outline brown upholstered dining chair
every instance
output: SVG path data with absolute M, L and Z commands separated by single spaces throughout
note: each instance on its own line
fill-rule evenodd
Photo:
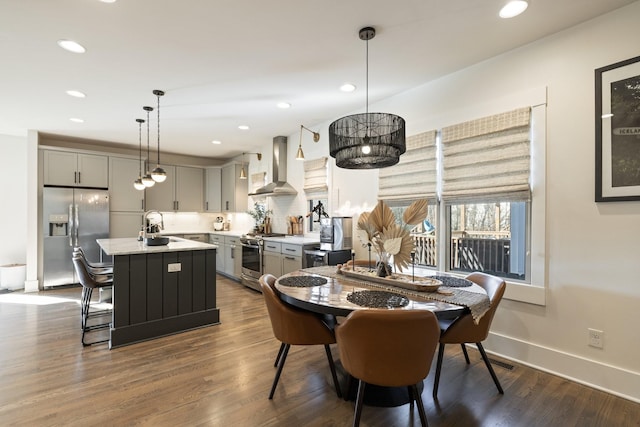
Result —
M 488 370 L 500 394 L 505 394 L 481 343 L 487 338 L 491 324 L 497 308 L 505 292 L 506 284 L 502 278 L 479 272 L 469 274 L 466 278 L 485 289 L 490 300 L 490 309 L 483 315 L 478 324 L 475 324 L 471 314 L 466 314 L 454 320 L 443 320 L 439 322 L 441 330 L 440 343 L 438 353 L 436 372 L 434 382 L 433 397 L 437 399 L 437 394 L 445 346 L 447 344 L 460 344 L 467 364 L 470 362 L 465 343 L 475 343 Z
M 275 287 L 276 277 L 270 274 L 264 274 L 259 280 L 271 322 L 274 335 L 281 343 L 280 350 L 276 359 L 277 370 L 269 396 L 272 400 L 291 345 L 324 345 L 334 384 L 338 398 L 342 396 L 336 373 L 335 366 L 329 345 L 336 343 L 334 332 L 322 320 L 318 315 L 292 307 L 281 300 Z
M 417 403 L 420 419 L 423 426 L 428 425 L 422 399 L 417 386 L 428 375 L 440 334 L 440 330 L 435 316 L 432 312 L 423 310 L 357 310 L 350 313 L 342 323 L 335 328 L 341 363 L 346 371 L 358 381 L 358 388 L 353 425 L 359 426 L 362 409 L 365 383 L 391 387 L 408 386 L 412 404 L 414 399 Z

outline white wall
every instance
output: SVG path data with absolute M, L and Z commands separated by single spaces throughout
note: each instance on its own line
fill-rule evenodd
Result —
M 529 91 L 546 87 L 548 91 L 546 186 L 546 230 L 534 230 L 546 234 L 547 289 L 546 306 L 536 306 L 509 300 L 503 301 L 493 323 L 492 334 L 487 342 L 488 350 L 640 402 L 640 329 L 635 323 L 640 305 L 640 268 L 638 242 L 640 235 L 640 202 L 594 203 L 595 162 L 594 111 L 594 69 L 638 55 L 640 1 L 622 9 L 448 76 L 375 105 L 371 110 L 396 113 L 405 118 L 409 135 L 521 106 L 517 104 Z M 348 203 L 352 207 L 374 206 L 376 200 L 377 172 L 333 169 L 330 206 L 332 212 Z M 304 205 L 304 194 L 301 189 L 302 165 L 294 161 L 298 134 L 290 136 L 288 180 L 301 192 L 294 198 L 273 199 L 272 205 L 286 207 Z M 322 140 L 315 145 L 310 139 L 303 143 L 305 156 L 310 159 L 328 155 L 327 122 L 310 128 L 320 130 Z M 587 327 L 604 331 L 604 349 L 587 346 Z
M 26 264 L 27 220 L 25 213 L 27 209 L 27 139 L 23 137 L 0 135 L 0 184 L 3 206 L 0 210 L 0 232 L 3 242 L 0 246 L 0 265 L 17 263 Z

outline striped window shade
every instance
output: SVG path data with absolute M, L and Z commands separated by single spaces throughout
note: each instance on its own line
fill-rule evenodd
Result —
M 436 139 L 436 131 L 434 130 L 408 137 L 406 143 L 407 150 L 400 158 L 399 163 L 393 166 L 379 169 L 379 186 L 378 199 L 388 201 L 406 201 L 424 198 L 431 199 L 436 198 L 437 180 Z
M 257 173 L 251 174 L 251 191 L 249 192 L 254 192 L 259 188 L 263 187 L 266 183 L 266 172 L 261 172 Z
M 304 161 L 304 189 L 305 193 L 326 193 L 328 189 L 328 184 L 327 157 L 322 157 L 322 158 Z
M 445 201 L 458 203 L 480 201 L 484 198 L 497 196 L 506 200 L 530 200 L 530 125 L 531 109 L 527 107 L 443 128 L 441 132 L 442 153 L 443 157 L 442 197 Z

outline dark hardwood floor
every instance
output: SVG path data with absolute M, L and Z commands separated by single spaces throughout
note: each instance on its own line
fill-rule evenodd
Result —
M 353 403 L 336 398 L 323 347 L 292 347 L 273 401 L 267 399 L 275 371 L 273 362 L 280 344 L 274 339 L 262 295 L 218 275 L 218 302 L 222 324 L 111 350 L 104 344 L 83 348 L 80 342 L 79 307 L 80 288 L 66 288 L 32 294 L 12 293 L 0 295 L 0 425 L 49 426 L 348 426 L 352 423 Z M 640 405 L 533 369 L 503 360 L 508 365 L 495 367 L 506 394 L 499 395 L 476 350 L 470 349 L 471 366 L 466 366 L 459 347 L 451 345 L 446 354 L 437 403 L 431 396 L 433 373 L 426 379 L 423 397 L 430 426 L 640 426 Z M 418 412 L 405 405 L 393 408 L 364 407 L 361 426 L 419 426 Z M 334 358 L 338 359 L 338 350 L 333 346 Z

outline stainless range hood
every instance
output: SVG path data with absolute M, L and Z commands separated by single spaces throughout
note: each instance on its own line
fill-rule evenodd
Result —
M 287 137 L 283 136 L 278 136 L 273 139 L 272 182 L 258 189 L 254 192 L 249 194 L 251 196 L 273 196 L 296 195 L 298 191 L 286 181 L 287 175 Z

